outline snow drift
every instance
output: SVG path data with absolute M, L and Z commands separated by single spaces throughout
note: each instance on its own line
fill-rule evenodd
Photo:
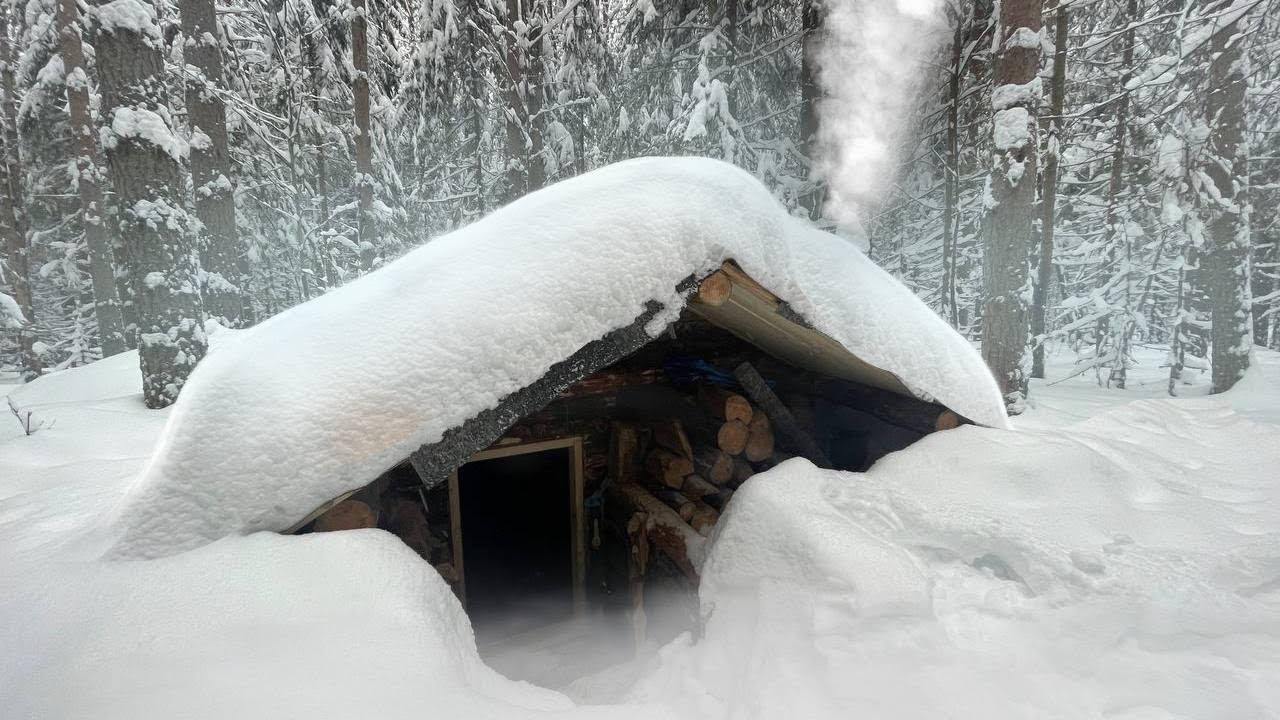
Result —
M 1136 367 L 1126 392 L 1104 391 L 1087 379 L 1038 389 L 1021 433 L 972 426 L 933 435 L 860 474 L 818 470 L 796 459 L 754 477 L 740 489 L 715 531 L 700 589 L 702 632 L 569 686 L 563 694 L 502 678 L 482 665 L 464 612 L 439 575 L 389 533 L 371 530 L 289 537 L 266 533 L 224 539 L 178 555 L 142 562 L 98 561 L 106 540 L 92 531 L 96 520 L 143 465 L 166 413 L 143 409 L 135 353 L 45 377 L 10 394 L 41 426 L 27 437 L 15 422 L 0 423 L 0 692 L 5 717 L 80 718 L 366 717 L 740 719 L 805 718 L 1116 718 L 1271 719 L 1280 712 L 1280 423 L 1280 354 L 1258 350 L 1258 363 L 1232 393 L 1212 397 L 1141 401 L 1099 411 L 1142 392 Z M 1088 420 L 1069 424 L 1044 422 L 1071 414 L 1088 403 Z M 1164 391 L 1158 352 L 1148 392 Z
M 677 289 L 682 280 L 705 275 L 730 258 L 820 329 L 867 362 L 896 374 L 907 387 L 987 426 L 1007 426 L 997 387 L 975 350 L 909 292 L 851 245 L 788 215 L 757 180 L 732 165 L 705 159 L 633 159 L 536 192 L 461 230 L 445 235 L 364 278 L 272 318 L 215 348 L 194 373 L 175 406 L 154 458 L 120 510 L 118 556 L 158 556 L 188 549 L 230 534 L 283 529 L 323 502 L 366 483 L 428 442 L 538 378 L 586 344 L 634 321 L 651 300 L 664 308 L 646 329 L 654 337 L 679 314 L 685 299 Z

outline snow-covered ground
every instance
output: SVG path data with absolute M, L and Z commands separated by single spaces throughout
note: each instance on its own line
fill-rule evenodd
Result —
M 563 658 L 550 690 L 506 679 L 484 664 L 464 613 L 435 572 L 394 538 L 377 530 L 283 538 L 269 533 L 227 538 L 169 558 L 130 562 L 102 561 L 113 510 L 149 458 L 167 414 L 142 409 L 135 356 L 126 355 L 7 389 L 36 430 L 28 437 L 15 417 L 0 422 L 0 710 L 4 718 L 315 717 L 1030 718 L 1275 718 L 1280 713 L 1280 356 L 1260 349 L 1250 374 L 1232 393 L 1210 397 L 1194 384 L 1178 400 L 1166 398 L 1158 354 L 1141 354 L 1126 391 L 1104 390 L 1089 377 L 1033 387 L 1031 408 L 1012 431 L 970 427 L 936 434 L 860 474 L 820 471 L 797 459 L 750 480 L 718 527 L 700 589 L 703 627 L 629 663 L 601 651 L 584 664 L 583 640 L 595 632 L 575 625 L 483 648 L 502 668 Z M 1070 360 L 1055 355 L 1050 376 L 1066 375 Z

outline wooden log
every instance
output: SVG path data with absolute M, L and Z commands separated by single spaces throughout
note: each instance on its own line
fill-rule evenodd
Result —
M 748 426 L 749 435 L 743 453 L 748 462 L 758 462 L 770 456 L 775 448 L 775 441 L 771 425 L 766 414 L 761 413 L 754 416 Z
M 719 487 L 707 481 L 699 475 L 695 473 L 689 475 L 685 478 L 682 490 L 685 496 L 694 499 L 716 494 L 720 491 Z
M 640 439 L 640 428 L 637 424 L 622 422 L 616 422 L 612 424 L 608 460 L 608 475 L 616 482 L 622 483 L 633 482 L 637 479 L 637 470 L 639 463 Z
M 695 450 L 694 461 L 695 470 L 701 477 L 718 486 L 728 483 L 733 478 L 734 458 L 718 448 L 712 447 L 703 447 Z
M 726 262 L 720 270 L 729 281 L 730 289 L 727 298 L 719 300 L 723 292 L 714 292 L 709 288 L 705 298 L 695 293 L 688 304 L 690 311 L 747 341 L 771 355 L 799 368 L 823 375 L 850 379 L 909 394 L 902 382 L 892 374 L 862 361 L 833 339 L 811 327 L 804 319 L 772 293 L 758 284 L 732 262 Z M 713 282 L 718 286 L 724 283 L 717 278 Z
M 779 299 L 770 291 L 762 286 L 741 269 L 735 261 L 731 260 L 722 264 L 720 272 L 724 273 L 730 282 L 731 287 L 740 289 L 763 301 L 771 303 L 780 303 Z
M 661 371 L 657 368 L 645 368 L 629 371 L 619 370 L 614 367 L 608 367 L 579 380 L 568 387 L 560 393 L 560 398 L 615 392 L 625 387 L 658 383 L 663 379 Z
M 391 519 L 392 530 L 402 541 L 426 560 L 431 561 L 431 548 L 433 543 L 423 505 L 420 501 L 408 498 L 401 498 L 396 500 L 392 508 Z
M 684 422 L 706 420 L 706 415 L 694 399 L 672 387 L 660 384 L 625 386 L 613 393 L 591 394 L 578 396 L 562 395 L 537 412 L 524 416 L 520 421 L 520 425 L 537 424 L 562 424 L 575 421 L 586 422 L 604 418 L 647 425 L 670 418 L 676 418 Z
M 697 396 L 699 404 L 707 414 L 716 419 L 725 421 L 736 420 L 746 423 L 750 422 L 754 414 L 754 410 L 748 400 L 741 395 L 721 387 L 707 385 L 703 385 L 698 388 Z
M 716 494 L 702 497 L 701 500 L 722 513 L 735 492 L 726 486 L 725 488 L 719 488 Z
M 664 448 L 656 448 L 651 452 L 646 460 L 646 466 L 649 476 L 663 485 L 675 489 L 679 489 L 683 486 L 684 478 L 693 473 L 694 469 L 691 460 Z
M 456 584 L 460 579 L 454 566 L 450 563 L 445 562 L 433 566 L 445 581 L 451 585 Z
M 349 498 L 339 503 L 316 519 L 313 528 L 313 532 L 325 532 L 378 527 L 378 515 L 366 502 Z
M 647 537 L 647 529 L 648 515 L 643 512 L 635 512 L 629 519 L 626 526 L 628 542 L 628 586 L 631 599 L 631 615 L 635 644 L 637 648 L 642 647 L 646 632 L 646 615 L 644 611 L 644 581 L 646 576 L 650 543 Z
M 705 547 L 705 539 L 663 502 L 637 484 L 612 484 L 607 491 L 608 501 L 619 504 L 633 512 L 644 513 L 646 535 L 652 544 L 669 557 L 676 566 L 690 579 L 695 581 L 699 578 L 695 565 Z
M 817 466 L 824 468 L 833 468 L 832 464 L 813 438 L 801 429 L 788 409 L 770 388 L 764 379 L 749 362 L 742 362 L 735 370 L 734 374 L 753 401 L 763 410 L 776 430 L 782 433 L 801 454 Z
M 737 487 L 754 475 L 756 471 L 752 464 L 741 458 L 735 458 L 732 474 L 731 483 Z
M 693 451 L 690 442 L 681 422 L 675 419 L 657 422 L 653 424 L 653 439 L 655 444 L 691 461 L 693 457 Z
M 709 505 L 702 502 L 694 502 L 692 512 L 688 522 L 692 528 L 700 534 L 705 536 L 709 534 L 719 520 L 719 512 Z
M 730 455 L 740 455 L 745 449 L 749 435 L 749 431 L 746 424 L 738 420 L 730 420 L 721 425 L 716 435 L 716 443 L 719 448 Z
M 702 280 L 699 284 L 696 294 L 697 300 L 714 308 L 724 304 L 729 299 L 732 289 L 732 282 L 729 276 L 721 270 L 717 270 Z
M 656 488 L 652 490 L 653 494 L 661 500 L 669 507 L 676 511 L 682 520 L 688 523 L 695 513 L 697 508 L 693 501 L 688 497 L 680 492 L 666 488 Z
M 813 394 L 829 402 L 855 409 L 878 418 L 890 424 L 923 434 L 954 428 L 969 421 L 941 405 L 854 382 L 830 378 L 817 383 Z

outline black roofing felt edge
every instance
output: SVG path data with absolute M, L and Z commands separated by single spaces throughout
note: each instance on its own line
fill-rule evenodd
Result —
M 430 489 L 448 480 L 449 475 L 476 453 L 489 447 L 520 419 L 543 409 L 572 384 L 603 368 L 619 361 L 656 339 L 645 331 L 646 325 L 665 308 L 662 303 L 652 300 L 645 303 L 645 309 L 628 325 L 611 331 L 599 339 L 589 342 L 569 357 L 551 366 L 543 376 L 529 385 L 503 397 L 496 407 L 484 410 L 456 427 L 447 430 L 439 441 L 422 445 L 410 455 L 410 461 L 425 486 Z M 676 291 L 685 299 L 696 289 L 701 278 L 691 274 L 677 284 Z

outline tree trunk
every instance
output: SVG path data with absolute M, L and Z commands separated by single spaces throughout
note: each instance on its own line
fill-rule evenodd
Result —
M 1005 0 L 1000 5 L 1000 18 L 993 72 L 993 93 L 994 147 L 992 169 L 988 181 L 987 215 L 984 254 L 982 352 L 1013 412 L 1019 411 L 1027 393 L 1026 358 L 1028 339 L 1028 246 L 1035 216 L 1037 97 L 1026 91 L 1038 73 L 1040 51 L 1038 34 L 1041 27 L 1041 0 Z
M 960 161 L 958 135 L 959 131 L 959 107 L 965 38 L 964 27 L 966 21 L 964 17 L 957 17 L 953 40 L 951 63 L 948 81 L 946 116 L 946 153 L 944 159 L 944 201 L 942 247 L 942 271 L 941 304 L 944 316 L 948 319 L 953 328 L 958 328 L 958 323 L 955 280 L 956 248 L 958 232 L 958 214 Z
M 1204 256 L 1205 276 L 1211 311 L 1211 345 L 1212 393 L 1228 391 L 1248 369 L 1252 344 L 1252 305 L 1250 289 L 1250 235 L 1248 193 L 1248 149 L 1245 137 L 1246 121 L 1245 111 L 1247 67 L 1242 47 L 1244 40 L 1238 19 L 1216 31 L 1212 38 L 1206 118 L 1210 131 L 1204 172 L 1213 183 L 1217 197 L 1200 192 L 1209 208 L 1206 219 L 1208 247 Z
M 1055 12 L 1055 43 L 1051 77 L 1049 117 L 1045 127 L 1048 135 L 1045 144 L 1041 207 L 1041 231 L 1035 288 L 1032 308 L 1031 331 L 1034 341 L 1031 378 L 1045 378 L 1045 350 L 1043 338 L 1046 331 L 1046 319 L 1050 297 L 1049 288 L 1052 280 L 1059 159 L 1062 138 L 1067 54 L 1068 18 L 1066 5 L 1060 2 Z
M 103 216 L 102 168 L 97 141 L 90 114 L 90 95 L 84 61 L 79 9 L 75 0 L 58 0 L 57 19 L 61 55 L 65 72 L 70 126 L 77 173 L 77 188 L 80 201 L 82 225 L 89 257 L 89 268 L 103 357 L 115 355 L 128 349 L 120 300 L 115 280 L 115 257 Z
M 224 85 L 222 60 L 214 0 L 180 0 L 179 5 L 184 36 L 185 98 L 191 135 L 190 162 L 196 215 L 202 225 L 197 240 L 204 281 L 201 288 L 207 313 L 228 327 L 244 327 L 252 323 L 247 294 L 249 272 L 247 252 L 237 233 L 234 198 L 224 103 L 218 92 Z
M 1120 198 L 1124 190 L 1124 180 L 1130 100 L 1127 84 L 1132 75 L 1135 40 L 1135 29 L 1130 25 L 1122 35 L 1121 83 L 1122 91 L 1116 102 L 1115 121 L 1116 135 L 1113 147 L 1106 207 L 1103 220 L 1104 244 L 1106 251 L 1106 271 L 1100 273 L 1098 284 L 1102 287 L 1110 282 L 1109 273 L 1114 272 L 1117 260 L 1117 248 L 1114 241 L 1117 232 Z M 1128 288 L 1131 269 L 1127 250 L 1123 270 L 1125 277 L 1125 315 L 1120 318 L 1120 328 L 1113 327 L 1114 317 L 1109 316 L 1099 321 L 1095 361 L 1100 361 L 1109 344 L 1116 357 L 1110 361 L 1111 369 L 1107 384 L 1114 382 L 1119 389 L 1125 389 L 1128 351 L 1127 341 L 1132 321 L 1128 314 Z M 1125 22 L 1137 21 L 1137 0 L 1128 0 Z
M 328 226 L 332 216 L 328 184 L 327 159 L 327 138 L 319 128 L 323 127 L 323 102 L 325 82 L 324 70 L 318 47 L 320 40 L 314 37 L 308 37 L 304 44 L 307 60 L 307 80 L 311 96 L 310 101 L 313 120 L 308 124 L 318 133 L 304 132 L 298 127 L 296 134 L 298 144 L 314 142 L 315 156 L 315 179 L 314 194 L 310 197 L 316 210 L 316 222 L 305 242 L 312 250 L 317 273 L 323 278 L 326 291 L 338 287 L 339 281 Z M 297 191 L 300 195 L 305 192 L 303 184 L 299 182 Z M 299 209 L 298 217 L 304 217 Z
M 749 362 L 743 362 L 735 368 L 734 375 L 743 388 L 768 418 L 771 424 L 793 447 L 814 464 L 823 468 L 834 468 L 833 464 L 811 435 L 803 430 L 790 411 L 769 386 L 767 382 Z
M 504 33 L 504 70 L 506 75 L 501 82 L 505 97 L 505 122 L 507 138 L 509 201 L 543 187 L 545 180 L 541 124 L 542 92 L 541 26 L 520 0 L 507 0 Z
M 545 59 L 543 55 L 543 20 L 526 11 L 523 21 L 530 26 L 527 60 L 528 65 L 524 74 L 524 105 L 527 109 L 525 124 L 529 139 L 528 148 L 527 183 L 526 192 L 533 192 L 545 186 L 547 181 L 546 175 L 545 140 L 543 130 L 544 121 L 541 116 L 544 106 Z
M 42 360 L 35 351 L 35 320 L 34 301 L 30 280 L 30 243 L 23 204 L 22 185 L 23 173 L 18 146 L 13 48 L 9 45 L 8 32 L 9 16 L 7 5 L 0 15 L 0 100 L 5 105 L 0 121 L 4 125 L 0 134 L 3 156 L 0 160 L 0 234 L 3 238 L 8 257 L 9 271 L 8 277 L 23 323 L 16 334 L 21 371 L 24 381 L 33 380 L 42 373 Z
M 125 246 L 125 260 L 138 304 L 139 350 L 145 405 L 153 409 L 174 403 L 194 366 L 207 352 L 196 249 L 189 216 L 183 205 L 182 145 L 174 134 L 168 110 L 170 104 L 164 74 L 164 44 L 152 6 L 140 0 L 115 0 L 98 8 L 98 27 L 94 43 L 103 96 L 104 144 L 119 207 L 119 230 Z
M 817 104 L 821 96 L 821 89 L 817 79 L 818 65 L 819 36 L 822 18 L 819 0 L 802 0 L 801 13 L 801 37 L 802 49 L 801 80 L 800 142 L 806 157 L 810 162 L 812 180 L 812 165 L 818 149 L 818 127 Z M 810 218 L 815 220 L 821 217 L 822 203 L 822 187 L 814 187 L 802 204 L 808 209 Z
M 1185 267 L 1179 267 L 1175 296 L 1175 316 L 1176 320 L 1173 325 L 1168 361 L 1170 369 L 1168 378 L 1167 391 L 1170 396 L 1177 396 L 1177 384 L 1182 378 L 1182 373 L 1185 367 L 1185 350 L 1183 338 L 1184 315 L 1186 311 L 1186 272 Z
M 362 269 L 368 270 L 373 267 L 375 255 L 373 242 L 375 238 L 372 214 L 373 185 L 372 146 L 370 115 L 370 99 L 366 4 L 365 0 L 352 0 L 354 15 L 351 22 L 352 46 L 352 62 L 355 72 L 353 84 L 354 110 L 356 127 L 355 148 L 357 195 L 358 199 L 357 216 L 357 241 Z
M 474 183 L 474 197 L 471 203 L 469 220 L 473 220 L 483 215 L 486 209 L 484 185 L 484 158 L 482 140 L 484 129 L 484 76 L 478 57 L 479 47 L 474 28 L 468 24 L 466 31 L 468 54 L 470 125 L 472 137 L 471 146 L 467 152 L 471 160 Z

